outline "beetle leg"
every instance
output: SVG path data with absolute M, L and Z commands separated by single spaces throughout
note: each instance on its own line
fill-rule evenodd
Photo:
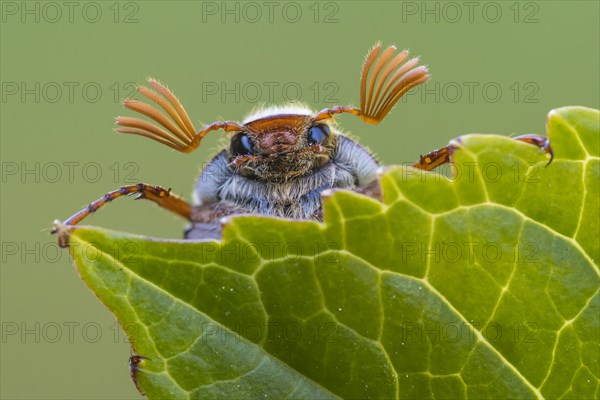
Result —
M 540 148 L 540 153 L 544 152 L 550 155 L 550 159 L 546 165 L 547 167 L 553 161 L 554 155 L 553 151 L 550 145 L 550 140 L 547 138 L 539 135 L 531 134 L 523 135 L 512 138 L 515 140 L 522 141 L 526 143 L 534 145 Z
M 413 164 L 413 167 L 424 170 L 429 171 L 443 164 L 451 162 L 451 156 L 455 148 L 451 144 L 442 148 L 429 152 L 425 156 L 421 155 L 419 160 Z
M 452 154 L 456 147 L 451 144 L 428 153 L 424 156 L 421 156 L 419 160 L 413 164 L 413 167 L 429 171 L 441 165 L 451 162 Z M 530 134 L 528 135 L 523 135 L 515 137 L 513 139 L 537 146 L 539 147 L 541 152 L 544 152 L 550 155 L 550 159 L 546 165 L 547 166 L 553 161 L 554 155 L 552 148 L 551 148 L 549 139 L 539 135 Z
M 126 195 L 128 196 L 137 194 L 136 199 L 147 199 L 156 203 L 160 206 L 188 220 L 191 218 L 192 208 L 189 204 L 179 197 L 170 193 L 170 189 L 165 189 L 159 186 L 148 185 L 143 183 L 139 183 L 134 185 L 123 186 L 119 189 L 109 192 L 97 200 L 91 203 L 85 208 L 73 215 L 61 224 L 64 226 L 76 225 L 88 216 L 93 213 L 106 204 L 119 197 Z M 62 247 L 66 246 L 66 242 L 59 237 L 59 243 Z M 56 225 L 51 233 L 57 233 L 59 229 Z
M 143 360 L 147 360 L 152 361 L 149 357 L 147 357 L 135 354 L 132 354 L 129 358 L 130 376 L 139 392 L 143 395 L 145 394 L 139 385 L 137 378 L 137 375 L 139 370 L 138 366 Z

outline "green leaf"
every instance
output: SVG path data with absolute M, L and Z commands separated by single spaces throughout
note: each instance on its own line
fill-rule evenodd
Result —
M 496 135 L 467 135 L 459 138 L 452 178 L 403 167 L 388 168 L 381 178 L 383 203 L 351 192 L 339 191 L 325 198 L 325 223 L 289 221 L 255 216 L 234 217 L 225 223 L 223 241 L 205 242 L 165 241 L 87 227 L 72 228 L 69 244 L 81 277 L 122 323 L 137 353 L 146 356 L 134 370 L 140 389 L 150 398 L 436 398 L 600 398 L 600 277 L 597 262 L 599 255 L 599 111 L 570 106 L 550 112 L 547 130 L 557 157 L 546 169 L 547 157 L 530 145 Z

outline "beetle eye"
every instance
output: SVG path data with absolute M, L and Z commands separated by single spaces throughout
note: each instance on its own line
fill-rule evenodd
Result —
M 328 125 L 322 124 L 316 124 L 309 129 L 308 135 L 308 139 L 309 143 L 314 144 L 319 144 L 323 142 L 328 136 L 330 132 Z
M 245 133 L 239 133 L 232 138 L 231 143 L 231 152 L 233 156 L 246 155 L 251 154 L 252 150 L 252 144 L 247 134 Z

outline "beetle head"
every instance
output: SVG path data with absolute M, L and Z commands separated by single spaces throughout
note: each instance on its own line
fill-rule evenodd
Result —
M 228 151 L 230 166 L 237 172 L 245 176 L 255 178 L 267 180 L 283 180 L 306 174 L 326 163 L 333 156 L 336 142 L 336 133 L 327 121 L 315 121 L 310 110 L 304 107 L 296 106 L 289 106 L 284 108 L 271 108 L 263 110 L 249 117 L 243 125 L 243 130 L 233 134 Z

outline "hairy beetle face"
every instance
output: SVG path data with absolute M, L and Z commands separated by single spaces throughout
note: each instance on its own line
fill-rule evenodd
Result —
M 333 155 L 335 147 L 335 133 L 326 122 L 315 122 L 312 116 L 297 114 L 279 114 L 253 120 L 244 124 L 244 130 L 234 134 L 230 142 L 229 153 L 230 167 L 238 173 L 246 177 L 266 180 L 279 181 L 307 174 L 329 161 Z

